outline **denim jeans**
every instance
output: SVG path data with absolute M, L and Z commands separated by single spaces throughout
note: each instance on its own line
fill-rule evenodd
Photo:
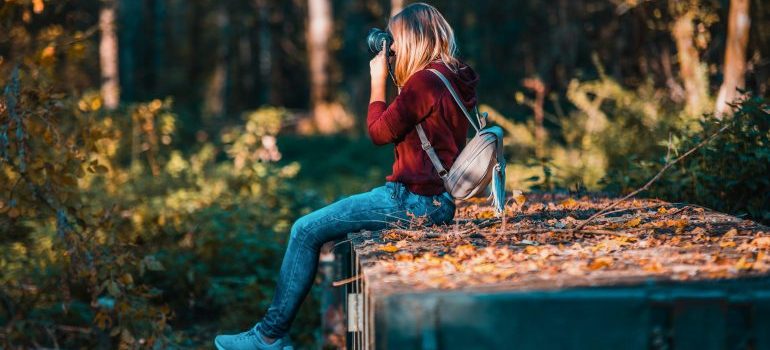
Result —
M 276 291 L 270 307 L 258 327 L 261 334 L 273 338 L 280 338 L 286 335 L 301 303 L 311 288 L 316 273 L 320 249 L 323 244 L 333 240 L 345 238 L 348 233 L 364 230 L 379 230 L 391 227 L 404 227 L 415 223 L 426 224 L 444 224 L 452 221 L 455 213 L 455 203 L 448 193 L 432 196 L 423 196 L 409 192 L 400 182 L 387 182 L 384 186 L 378 187 L 368 192 L 349 196 L 300 218 L 292 226 L 288 245 L 280 270 Z

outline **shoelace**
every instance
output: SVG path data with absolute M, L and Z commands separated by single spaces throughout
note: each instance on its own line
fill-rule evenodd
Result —
M 244 332 L 237 335 L 237 339 L 242 340 L 240 339 L 250 338 L 254 338 L 257 336 L 256 331 L 255 333 L 253 329 L 249 329 L 251 330 Z

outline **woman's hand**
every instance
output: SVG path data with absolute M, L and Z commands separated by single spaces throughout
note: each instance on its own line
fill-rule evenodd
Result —
M 371 93 L 370 102 L 381 101 L 385 101 L 385 91 L 386 81 L 388 73 L 388 69 L 384 52 L 386 50 L 381 50 L 370 62 L 371 88 L 372 88 Z
M 372 84 L 373 85 L 376 83 L 380 84 L 384 84 L 387 78 L 388 70 L 385 54 L 383 49 L 370 61 L 370 72 Z

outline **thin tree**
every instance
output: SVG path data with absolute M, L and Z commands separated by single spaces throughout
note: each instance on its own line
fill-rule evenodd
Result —
M 230 37 L 230 16 L 226 2 L 222 2 L 217 5 L 217 9 L 215 15 L 215 21 L 219 36 L 216 54 L 216 62 L 206 90 L 204 109 L 205 115 L 216 118 L 221 118 L 227 114 L 228 91 L 230 83 L 228 73 Z
M 672 35 L 676 45 L 680 71 L 680 76 L 683 81 L 685 90 L 686 111 L 691 115 L 698 115 L 704 111 L 706 102 L 708 98 L 708 83 L 706 79 L 705 67 L 701 64 L 697 49 L 694 44 L 695 27 L 694 22 L 696 11 L 698 11 L 698 0 L 691 0 L 685 7 L 677 17 L 672 27 Z
M 391 0 L 391 11 L 390 16 L 392 17 L 397 14 L 403 9 L 404 1 L 405 0 Z
M 715 113 L 720 118 L 725 115 L 732 115 L 732 110 L 728 103 L 732 102 L 739 97 L 738 89 L 744 88 L 745 81 L 744 78 L 746 67 L 746 50 L 748 41 L 750 25 L 749 6 L 749 0 L 731 0 L 730 5 L 727 36 L 725 48 L 725 57 L 723 69 L 724 79 L 719 91 L 716 103 Z
M 330 0 L 308 0 L 308 15 L 307 40 L 310 75 L 311 105 L 313 117 L 317 130 L 323 133 L 330 133 L 336 131 L 334 120 L 325 108 L 325 104 L 328 97 L 327 87 L 329 78 L 328 74 L 329 54 L 328 44 L 332 33 L 332 12 Z
M 105 108 L 109 110 L 113 110 L 117 108 L 120 102 L 119 79 L 118 52 L 118 43 L 115 24 L 116 14 L 116 3 L 112 0 L 107 0 L 102 3 L 102 7 L 99 16 L 99 25 L 101 36 L 99 46 L 99 50 L 101 77 L 101 92 Z

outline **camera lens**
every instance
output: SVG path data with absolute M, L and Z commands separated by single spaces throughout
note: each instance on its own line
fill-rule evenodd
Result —
M 367 36 L 367 43 L 369 50 L 373 53 L 378 53 L 382 50 L 384 42 L 388 47 L 393 43 L 393 39 L 391 35 L 387 32 L 377 28 L 372 28 L 369 32 Z

